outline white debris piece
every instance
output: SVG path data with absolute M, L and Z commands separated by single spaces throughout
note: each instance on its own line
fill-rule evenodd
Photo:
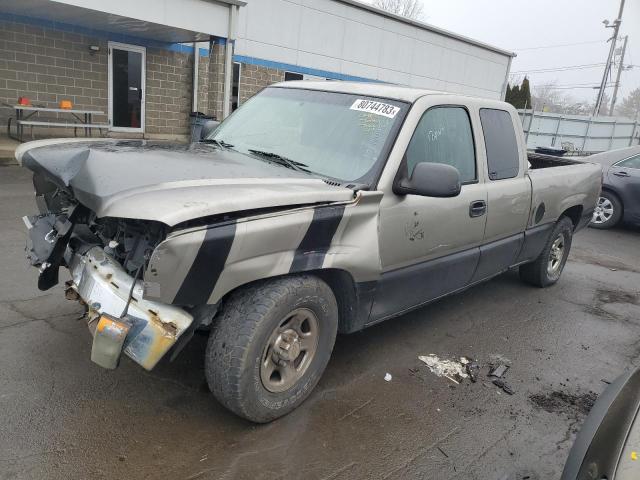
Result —
M 461 362 L 453 360 L 441 360 L 436 354 L 430 354 L 426 356 L 419 356 L 418 359 L 426 364 L 432 373 L 440 377 L 445 377 L 458 384 L 460 382 L 455 378 L 466 378 L 469 376 L 465 371 L 465 367 Z
M 392 379 L 392 375 L 390 373 L 386 373 L 384 377 L 384 380 L 388 382 L 390 382 Z

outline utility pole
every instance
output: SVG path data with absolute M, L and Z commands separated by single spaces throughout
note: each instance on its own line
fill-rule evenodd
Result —
M 613 116 L 614 112 L 614 107 L 617 99 L 617 95 L 620 83 L 621 73 L 624 68 L 624 58 L 628 40 L 628 36 L 625 36 L 621 52 L 621 54 L 618 66 L 617 75 L 612 98 L 609 112 L 609 116 Z
M 611 65 L 615 49 L 616 42 L 624 8 L 625 0 L 621 0 L 619 12 L 617 17 L 610 26 L 608 19 L 603 22 L 606 28 L 614 28 L 614 33 L 610 40 L 611 41 L 611 45 L 601 83 L 594 109 L 593 115 L 596 116 L 600 109 L 604 96 L 606 83 L 611 69 Z

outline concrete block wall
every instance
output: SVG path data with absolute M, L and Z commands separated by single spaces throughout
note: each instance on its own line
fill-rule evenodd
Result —
M 14 110 L 1 104 L 16 104 L 18 97 L 25 96 L 34 104 L 57 109 L 61 100 L 71 100 L 75 108 L 102 111 L 106 114 L 93 116 L 95 122 L 106 123 L 108 110 L 108 39 L 12 21 L 2 20 L 0 24 L 0 131 L 3 131 L 9 117 L 14 115 Z M 154 47 L 146 47 L 146 98 L 145 137 L 156 138 L 186 138 L 189 131 L 189 114 L 192 108 L 192 88 L 193 54 Z M 200 56 L 198 110 L 222 120 L 223 106 L 225 44 L 214 43 L 208 55 Z M 284 71 L 244 63 L 241 67 L 239 91 L 241 104 L 268 85 L 284 80 Z M 73 129 L 38 129 L 34 132 L 36 137 L 73 135 Z M 92 53 L 88 48 L 96 44 L 100 51 Z M 58 116 L 66 121 L 73 120 L 68 114 Z M 111 135 L 134 137 L 139 134 L 112 134 Z M 40 114 L 50 118 L 56 115 Z
M 10 21 L 0 21 L 0 127 L 4 128 L 10 115 L 14 116 L 14 110 L 4 106 L 2 103 L 15 104 L 20 96 L 28 97 L 32 103 L 52 108 L 57 108 L 61 100 L 71 100 L 74 106 L 81 109 L 101 110 L 106 114 L 102 116 L 94 116 L 93 121 L 106 122 L 108 73 L 107 66 L 107 41 L 79 34 Z M 100 47 L 100 51 L 93 54 L 89 53 L 89 45 L 96 45 Z M 70 115 L 63 115 L 68 121 Z
M 154 48 L 147 48 L 147 56 L 146 69 L 147 79 L 145 133 L 150 134 L 187 135 L 189 128 L 189 115 L 191 111 L 192 95 L 192 82 L 193 56 L 189 54 L 170 51 Z
M 246 64 L 241 64 L 239 92 L 240 100 L 240 105 L 267 86 L 279 82 L 284 81 L 284 77 L 285 71 L 256 65 Z
M 213 116 L 218 120 L 222 120 L 223 110 L 224 76 L 224 59 L 226 46 L 217 43 L 212 45 L 209 55 L 208 82 L 208 114 Z
M 57 109 L 61 100 L 71 100 L 75 108 L 104 111 L 104 115 L 93 116 L 95 122 L 104 123 L 108 122 L 108 40 L 71 32 L 12 21 L 2 20 L 0 24 L 0 132 L 4 132 L 9 117 L 15 115 L 14 110 L 1 104 L 15 105 L 20 96 L 28 97 L 33 104 Z M 189 115 L 191 111 L 193 55 L 154 47 L 146 47 L 146 111 L 144 136 L 154 138 L 185 138 L 189 131 Z M 215 45 L 213 63 L 207 55 L 200 56 L 199 75 L 199 111 L 221 117 L 222 107 L 222 91 L 217 95 L 217 88 L 222 89 L 224 46 Z M 36 128 L 34 132 L 36 138 L 48 136 L 73 136 L 73 129 Z M 89 45 L 97 45 L 101 50 L 92 54 L 89 50 Z M 57 115 L 64 121 L 73 120 L 68 114 Z M 132 133 L 121 134 L 111 133 L 112 136 L 140 136 Z M 208 101 L 210 89 L 214 89 L 213 102 Z M 56 117 L 56 114 L 46 114 L 46 118 Z

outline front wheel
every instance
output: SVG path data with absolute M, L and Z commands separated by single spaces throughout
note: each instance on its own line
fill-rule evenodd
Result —
M 591 227 L 599 229 L 606 229 L 614 227 L 619 222 L 622 215 L 622 203 L 616 195 L 610 192 L 605 190 L 598 199 L 596 205 L 590 225 Z
M 569 254 L 572 242 L 573 228 L 573 223 L 568 217 L 562 217 L 555 225 L 541 253 L 535 261 L 520 266 L 519 269 L 520 278 L 526 282 L 539 287 L 546 287 L 554 284 L 559 280 Z
M 309 275 L 302 275 L 271 280 L 239 289 L 225 302 L 221 316 L 216 322 L 208 342 L 205 364 L 205 372 L 209 387 L 219 402 L 239 416 L 258 423 L 265 423 L 289 413 L 307 398 L 319 380 L 329 360 L 336 337 L 338 322 L 338 310 L 335 297 L 329 286 L 319 278 Z

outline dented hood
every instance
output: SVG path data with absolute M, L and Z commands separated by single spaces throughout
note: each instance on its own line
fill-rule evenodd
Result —
M 160 221 L 170 226 L 189 220 L 212 215 L 273 207 L 292 206 L 324 202 L 346 201 L 353 198 L 353 190 L 329 185 L 321 179 L 243 154 L 208 144 L 173 144 L 140 140 L 75 141 L 63 140 L 49 140 L 25 143 L 16 149 L 16 157 L 23 166 L 48 178 L 62 187 L 70 188 L 78 201 L 95 212 L 100 217 L 117 217 Z

